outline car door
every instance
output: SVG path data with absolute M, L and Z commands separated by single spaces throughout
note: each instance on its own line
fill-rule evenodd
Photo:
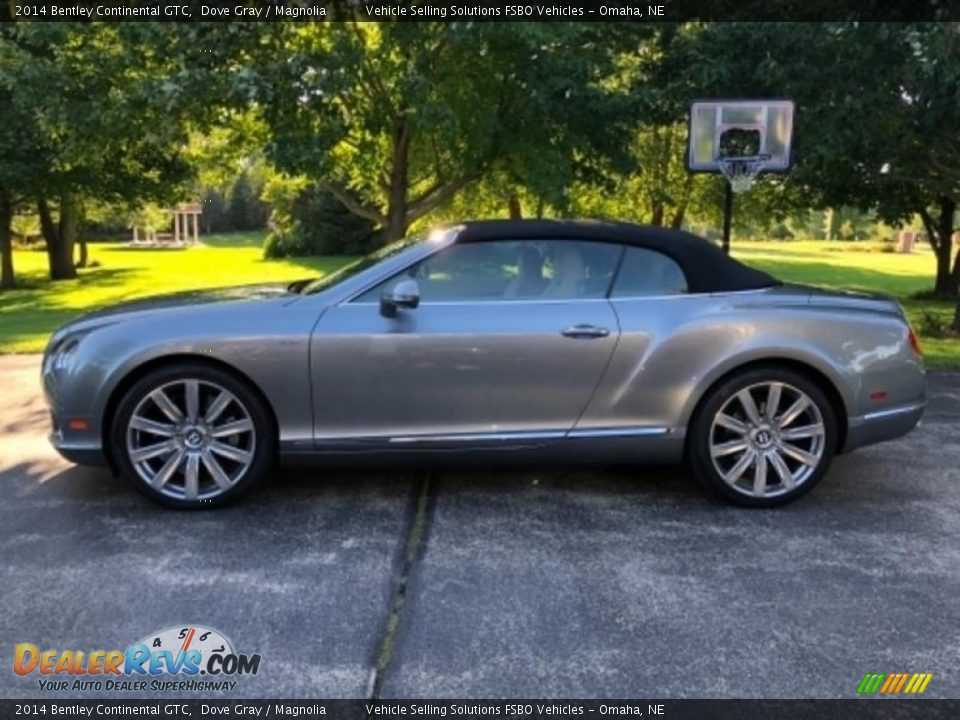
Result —
M 709 326 L 711 319 L 709 304 L 716 304 L 708 295 L 688 294 L 688 281 L 678 263 L 663 253 L 645 247 L 629 247 L 625 252 L 609 294 L 610 303 L 617 315 L 621 334 L 616 349 L 602 380 L 576 426 L 574 435 L 586 435 L 600 431 L 608 434 L 655 435 L 671 431 L 679 410 L 690 394 L 689 378 L 697 374 L 696 362 L 702 355 L 704 335 L 695 331 L 677 332 L 693 321 Z
M 320 448 L 359 443 L 424 448 L 487 443 L 534 443 L 562 437 L 575 423 L 600 381 L 618 339 L 617 318 L 605 296 L 623 248 L 602 243 L 571 241 L 496 241 L 454 244 L 364 292 L 329 309 L 320 320 L 312 338 L 311 359 L 315 414 L 315 440 Z M 402 281 L 407 291 L 412 279 L 420 295 L 418 308 L 400 307 L 392 318 L 381 315 L 380 296 Z

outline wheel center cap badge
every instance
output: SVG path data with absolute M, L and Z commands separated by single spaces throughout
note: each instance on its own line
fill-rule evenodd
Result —
M 773 438 L 772 434 L 769 430 L 761 428 L 755 432 L 753 440 L 759 447 L 764 448 L 769 447 L 773 442 Z
M 199 430 L 193 429 L 186 433 L 184 440 L 186 445 L 191 448 L 197 448 L 203 443 L 203 435 Z

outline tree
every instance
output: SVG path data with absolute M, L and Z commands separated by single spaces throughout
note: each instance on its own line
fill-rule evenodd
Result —
M 274 177 L 266 183 L 265 195 L 271 200 L 273 211 L 271 219 L 272 230 L 265 243 L 264 256 L 269 258 L 310 255 L 360 255 L 368 253 L 379 239 L 372 222 L 350 212 L 329 192 L 303 178 Z
M 608 172 L 605 183 L 594 185 L 588 183 L 578 184 L 573 203 L 573 215 L 627 219 L 646 224 L 679 228 L 684 221 L 696 194 L 702 194 L 708 178 L 687 173 L 685 163 L 686 128 L 681 123 L 664 125 L 649 124 L 634 132 L 634 141 L 624 144 L 628 150 L 632 168 L 629 172 Z
M 235 179 L 230 190 L 226 212 L 228 225 L 233 230 L 245 231 L 260 229 L 265 226 L 267 211 L 266 207 L 259 197 L 262 183 L 254 184 L 250 172 L 244 170 Z
M 150 199 L 168 202 L 178 198 L 191 171 L 184 155 L 189 125 L 202 123 L 209 114 L 206 91 L 221 87 L 215 81 L 205 86 L 196 76 L 206 69 L 184 71 L 179 63 L 183 57 L 174 32 L 160 24 L 13 23 L 4 25 L 0 37 L 0 90 L 4 95 L 4 138 L 0 165 L 6 166 L 11 156 L 16 158 L 18 138 L 26 138 L 30 154 L 2 179 L 12 196 L 37 207 L 47 247 L 51 280 L 76 277 L 73 255 L 84 199 L 93 197 L 106 202 L 143 202 Z
M 0 188 L 0 289 L 12 289 L 16 284 L 14 271 L 11 224 L 13 213 L 13 201 L 5 189 Z
M 13 288 L 16 283 L 14 270 L 11 226 L 16 208 L 32 198 L 36 187 L 35 181 L 39 170 L 49 160 L 31 116 L 13 102 L 14 88 L 9 70 L 13 60 L 8 43 L 12 29 L 10 25 L 4 23 L 0 28 L 0 105 L 3 109 L 3 120 L 0 124 L 0 288 L 6 289 Z
M 225 199 L 216 188 L 207 187 L 203 189 L 201 200 L 202 207 L 201 224 L 204 234 L 209 234 L 225 230 L 227 226 L 226 217 L 226 210 L 227 204 Z
M 941 297 L 955 297 L 960 281 L 960 256 L 951 262 L 955 215 L 960 191 L 960 23 L 715 23 L 689 34 L 682 55 L 700 94 L 712 96 L 792 97 L 798 103 L 794 132 L 795 165 L 787 181 L 819 208 L 848 206 L 873 211 L 886 223 L 906 223 L 913 215 L 921 216 L 937 260 L 934 292 Z
M 268 48 L 251 72 L 257 75 L 260 102 L 271 134 L 271 158 L 282 171 L 315 179 L 353 213 L 384 227 L 386 241 L 404 236 L 409 225 L 453 199 L 463 189 L 492 172 L 506 173 L 522 184 L 537 182 L 539 191 L 559 202 L 574 173 L 591 164 L 596 154 L 587 150 L 606 144 L 610 147 L 625 115 L 612 111 L 616 94 L 603 86 L 604 72 L 612 68 L 616 53 L 612 42 L 604 41 L 601 28 L 569 24 L 373 23 L 352 22 L 337 27 L 292 25 L 285 29 L 282 42 Z

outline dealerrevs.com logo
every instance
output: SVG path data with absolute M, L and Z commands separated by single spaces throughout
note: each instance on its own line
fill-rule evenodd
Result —
M 175 691 L 196 690 L 200 691 L 233 690 L 239 682 L 233 678 L 257 674 L 261 664 L 261 655 L 236 653 L 232 642 L 216 630 L 197 625 L 171 627 L 150 635 L 122 650 L 42 649 L 33 643 L 20 643 L 14 647 L 13 671 L 20 676 L 37 676 L 40 691 L 84 690 L 99 691 Z

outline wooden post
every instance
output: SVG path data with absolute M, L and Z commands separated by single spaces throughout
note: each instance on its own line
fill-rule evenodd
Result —
M 909 253 L 912 251 L 915 239 L 914 233 L 909 230 L 902 230 L 899 234 L 899 240 L 897 249 L 899 253 Z
M 134 225 L 132 229 L 133 233 L 133 243 L 137 243 L 138 241 L 138 229 L 137 225 Z
M 174 227 L 174 243 L 179 242 L 180 237 L 179 230 L 180 232 L 179 221 L 179 212 L 175 210 L 173 211 Z
M 193 213 L 194 229 L 194 243 L 199 243 L 199 213 Z

